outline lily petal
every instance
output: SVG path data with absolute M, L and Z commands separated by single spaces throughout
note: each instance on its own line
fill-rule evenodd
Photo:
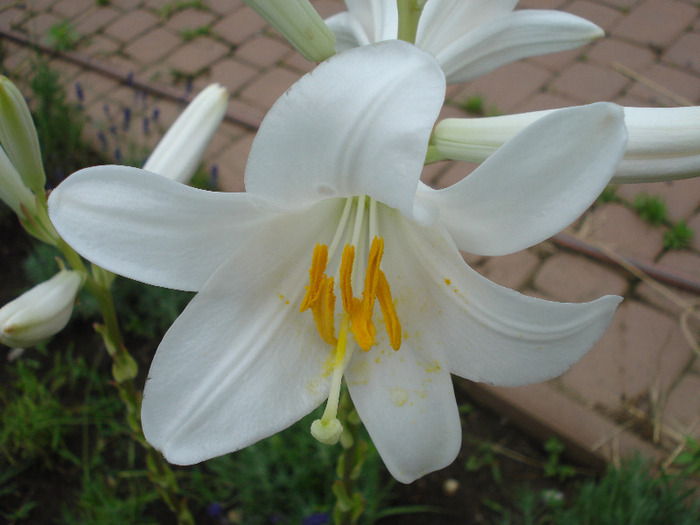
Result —
M 163 452 L 168 461 L 178 464 L 192 464 L 242 448 L 285 428 L 307 414 L 327 398 L 330 380 L 323 367 L 332 356 L 329 346 L 321 340 L 307 313 L 298 311 L 305 288 L 298 283 L 307 281 L 313 239 L 323 239 L 332 235 L 328 228 L 330 216 L 340 212 L 337 202 L 327 202 L 309 212 L 277 219 L 257 230 L 255 238 L 242 243 L 239 250 L 211 277 L 166 334 L 153 360 L 145 387 L 142 414 L 144 434 L 150 443 Z M 280 252 L 284 257 L 270 256 Z
M 326 61 L 294 85 L 272 108 L 264 120 L 253 144 L 246 169 L 246 191 L 283 210 L 305 208 L 323 199 L 364 194 L 398 209 L 410 216 L 431 130 L 444 99 L 445 83 L 440 67 L 431 56 L 404 42 L 392 41 L 350 50 Z
M 477 28 L 443 47 L 424 47 L 433 53 L 445 72 L 449 83 L 457 83 L 468 82 L 497 68 L 513 61 L 532 56 L 576 48 L 604 35 L 604 31 L 594 24 L 582 18 L 566 13 L 547 10 L 521 10 L 498 18 Z
M 390 346 L 373 348 L 368 352 L 356 352 L 345 374 L 347 385 L 356 408 L 388 470 L 400 482 L 409 483 L 424 475 L 449 465 L 457 456 L 461 443 L 461 427 L 451 379 L 449 372 L 434 363 L 428 362 L 411 348 L 410 342 L 404 342 L 399 351 L 394 351 Z
M 420 47 L 434 53 L 444 49 L 471 31 L 500 17 L 508 15 L 517 6 L 518 0 L 491 0 L 487 2 L 480 0 L 432 0 L 426 3 L 421 16 L 416 37 L 416 44 Z
M 331 16 L 324 21 L 336 36 L 336 42 L 335 47 L 337 54 L 356 47 L 368 45 L 372 43 L 368 37 L 364 28 L 357 18 L 347 11 L 344 11 Z
M 395 0 L 346 0 L 345 3 L 351 16 L 357 20 L 363 28 L 366 35 L 370 43 L 396 39 L 398 30 L 398 10 Z
M 505 255 L 531 246 L 564 229 L 589 207 L 609 182 L 625 150 L 627 139 L 621 107 L 606 103 L 597 103 L 588 106 L 559 110 L 535 122 L 516 135 L 465 179 L 448 188 L 437 191 L 420 186 L 421 195 L 434 202 L 440 210 L 440 218 L 461 250 L 484 255 Z
M 79 171 L 71 175 L 52 192 L 49 199 L 50 218 L 63 239 L 85 258 L 112 272 L 150 284 L 176 289 L 194 291 L 198 290 L 239 244 L 254 233 L 253 225 L 263 220 L 264 215 L 251 198 L 243 193 L 222 193 L 199 190 L 143 170 L 122 166 L 99 166 Z
M 392 245 L 385 245 L 384 263 L 391 269 L 390 282 L 400 284 L 392 288 L 399 318 L 404 325 L 422 327 L 407 340 L 419 353 L 431 352 L 433 348 L 441 348 L 445 355 L 430 357 L 455 374 L 468 379 L 501 386 L 517 386 L 543 381 L 560 375 L 581 358 L 601 336 L 610 323 L 621 297 L 606 296 L 592 302 L 580 304 L 551 302 L 526 296 L 496 284 L 481 276 L 466 264 L 448 235 L 439 225 L 431 228 L 420 227 L 395 215 L 394 229 L 385 236 L 392 239 Z

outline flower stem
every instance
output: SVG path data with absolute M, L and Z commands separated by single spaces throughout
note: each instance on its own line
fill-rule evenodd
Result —
M 336 496 L 336 504 L 333 511 L 334 523 L 338 525 L 355 525 L 365 509 L 365 500 L 360 492 L 356 492 L 356 481 L 359 477 L 366 455 L 368 445 L 362 438 L 360 434 L 361 421 L 346 390 L 342 398 L 338 414 L 344 428 L 344 432 L 340 440 L 343 450 L 339 456 L 336 474 L 338 479 L 334 482 L 333 491 Z
M 415 43 L 416 36 L 417 32 L 418 24 L 422 11 L 427 0 L 397 0 L 397 4 L 399 16 L 398 33 L 398 39 L 411 43 Z

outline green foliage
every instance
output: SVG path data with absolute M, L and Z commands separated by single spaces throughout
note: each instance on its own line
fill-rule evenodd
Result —
M 548 458 L 544 466 L 544 472 L 546 477 L 555 477 L 562 481 L 574 477 L 577 473 L 576 469 L 569 465 L 562 464 L 561 460 L 561 456 L 565 449 L 564 444 L 555 437 L 551 437 L 544 445 L 544 449 L 548 452 Z
M 206 36 L 211 34 L 211 30 L 210 26 L 202 26 L 195 28 L 189 28 L 181 30 L 180 33 L 181 38 L 186 42 L 190 41 L 200 36 Z
M 76 170 L 91 164 L 99 164 L 99 158 L 83 140 L 82 135 L 85 122 L 84 116 L 77 105 L 68 102 L 65 89 L 61 83 L 59 74 L 50 68 L 45 61 L 37 59 L 33 64 L 30 86 L 32 93 L 33 118 L 37 129 L 45 169 L 50 186 L 57 184 L 62 178 Z
M 477 94 L 469 97 L 460 104 L 461 108 L 468 113 L 475 115 L 483 116 L 486 112 L 485 107 L 483 96 Z
M 651 474 L 648 465 L 638 457 L 618 469 L 611 466 L 598 482 L 591 480 L 581 485 L 569 503 L 562 502 L 560 498 L 545 497 L 545 493 L 536 494 L 532 491 L 526 491 L 517 498 L 515 511 L 504 511 L 498 523 L 502 525 L 537 525 L 541 524 L 564 525 L 618 525 L 623 524 L 646 525 L 697 525 L 700 521 L 700 502 L 695 497 L 693 489 L 684 487 L 685 476 L 657 475 Z
M 300 523 L 304 517 L 332 508 L 334 501 L 332 489 L 335 478 L 335 467 L 339 446 L 328 446 L 320 443 L 311 437 L 309 429 L 312 421 L 321 415 L 322 407 L 288 429 L 235 453 L 210 460 L 191 470 L 187 479 L 183 481 L 183 489 L 193 499 L 207 503 L 215 503 L 228 510 L 242 516 L 242 523 L 253 525 L 276 522 L 285 523 Z M 381 462 L 374 448 L 370 447 L 366 454 L 359 489 L 368 500 L 368 508 L 374 509 L 379 507 Z
M 48 29 L 47 36 L 52 47 L 58 51 L 66 51 L 75 49 L 81 38 L 79 34 L 75 30 L 74 26 L 69 22 L 64 20 L 53 25 Z
M 608 185 L 603 191 L 598 198 L 599 203 L 610 203 L 619 202 L 620 198 L 617 194 L 617 187 L 613 185 Z
M 682 475 L 687 476 L 696 475 L 700 474 L 700 442 L 688 436 L 685 443 L 685 450 L 674 460 L 673 465 L 682 469 Z
M 634 208 L 645 221 L 653 225 L 660 225 L 667 222 L 667 209 L 664 200 L 656 196 L 654 196 L 644 193 L 639 193 L 635 199 L 633 206 Z
M 467 459 L 465 467 L 468 471 L 473 472 L 477 471 L 485 467 L 489 467 L 494 482 L 499 483 L 502 481 L 502 477 L 497 458 L 497 453 L 492 443 L 483 441 L 478 444 L 476 449 Z
M 669 231 L 665 232 L 663 240 L 664 247 L 668 249 L 683 249 L 688 247 L 694 236 L 694 232 L 692 228 L 688 227 L 684 220 L 681 220 L 674 225 L 672 227 Z

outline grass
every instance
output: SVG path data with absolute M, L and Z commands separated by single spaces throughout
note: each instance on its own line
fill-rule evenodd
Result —
M 694 235 L 694 231 L 682 220 L 673 225 L 670 230 L 664 233 L 663 243 L 665 248 L 670 249 L 684 249 L 689 247 Z
M 198 37 L 202 36 L 206 36 L 211 34 L 211 26 L 199 26 L 201 27 L 181 29 L 180 36 L 184 42 L 188 42 Z
M 652 225 L 660 225 L 666 223 L 668 220 L 667 216 L 668 216 L 666 205 L 662 198 L 644 193 L 640 193 L 636 197 L 633 203 L 633 207 L 638 213 L 642 219 Z
M 169 19 L 173 15 L 178 12 L 188 9 L 206 10 L 206 3 L 202 0 L 175 0 L 162 6 L 160 10 L 160 16 L 165 20 Z
M 67 51 L 75 49 L 81 37 L 76 31 L 73 25 L 65 20 L 52 25 L 47 32 L 47 37 L 51 46 L 58 51 Z
M 685 477 L 666 474 L 652 475 L 648 464 L 637 457 L 619 468 L 609 467 L 603 478 L 582 483 L 568 503 L 561 494 L 537 494 L 526 489 L 518 496 L 515 509 L 503 512 L 499 525 L 537 525 L 541 524 L 564 525 L 618 525 L 623 524 L 646 525 L 697 525 L 700 521 L 700 502 L 695 497 L 694 490 L 684 486 Z

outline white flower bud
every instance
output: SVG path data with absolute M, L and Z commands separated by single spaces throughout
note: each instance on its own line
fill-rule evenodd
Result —
M 164 176 L 182 183 L 187 183 L 193 175 L 206 149 L 225 114 L 228 101 L 228 93 L 225 88 L 217 84 L 211 84 L 196 96 L 168 130 L 145 163 L 144 169 Z
M 286 38 L 306 59 L 316 62 L 320 62 L 335 54 L 335 36 L 308 0 L 243 0 Z
M 70 318 L 77 293 L 80 289 L 82 282 L 82 278 L 80 274 L 74 271 L 62 270 L 52 278 L 32 288 L 0 309 L 0 342 L 8 346 L 24 348 L 29 347 L 55 334 L 64 328 Z
M 24 98 L 15 85 L 6 77 L 0 75 L 0 143 L 23 180 L 25 185 L 37 194 L 43 192 L 46 180 L 37 133 L 30 111 Z

